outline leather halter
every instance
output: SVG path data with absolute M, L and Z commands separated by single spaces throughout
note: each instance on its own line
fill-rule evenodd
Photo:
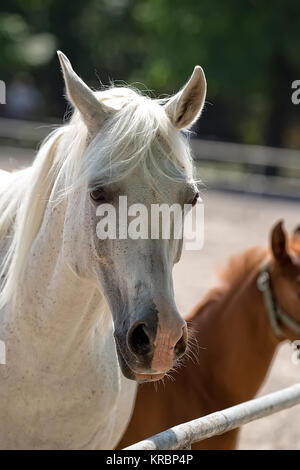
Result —
M 271 284 L 271 279 L 270 274 L 268 268 L 268 263 L 264 263 L 261 268 L 260 273 L 257 279 L 257 286 L 259 290 L 263 293 L 264 303 L 269 316 L 270 323 L 277 337 L 281 340 L 286 339 L 284 335 L 280 326 L 280 323 L 285 325 L 288 328 L 294 333 L 300 336 L 300 323 L 295 320 L 288 314 L 287 314 L 277 302 L 274 295 Z

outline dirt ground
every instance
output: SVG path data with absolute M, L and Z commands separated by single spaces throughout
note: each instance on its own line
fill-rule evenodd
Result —
M 279 219 L 284 218 L 288 230 L 292 230 L 300 221 L 299 203 L 230 193 L 216 192 L 210 190 L 203 194 L 203 198 L 205 210 L 205 237 L 204 246 L 201 251 L 185 251 L 181 261 L 175 268 L 174 273 L 177 304 L 181 312 L 187 312 L 215 282 L 214 269 L 226 262 L 229 256 L 251 246 L 267 243 L 268 236 L 270 227 Z M 241 435 L 239 449 L 300 449 L 300 405 L 244 426 Z M 291 360 L 291 347 L 289 343 L 284 343 L 279 349 L 268 377 L 260 391 L 260 395 L 275 391 L 298 382 L 300 378 L 300 365 L 294 365 Z

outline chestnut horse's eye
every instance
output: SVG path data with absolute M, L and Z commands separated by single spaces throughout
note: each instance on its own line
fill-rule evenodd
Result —
M 192 202 L 192 206 L 195 206 L 196 202 L 197 204 L 197 200 L 198 200 L 200 195 L 199 192 L 195 195 L 195 196 Z
M 105 199 L 104 191 L 101 189 L 96 189 L 90 193 L 90 197 L 95 201 L 104 201 Z

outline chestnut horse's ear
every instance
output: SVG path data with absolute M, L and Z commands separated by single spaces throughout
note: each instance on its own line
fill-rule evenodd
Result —
M 285 264 L 291 260 L 287 250 L 287 239 L 286 234 L 283 228 L 283 221 L 281 220 L 273 227 L 271 235 L 271 246 L 273 255 L 277 262 L 281 264 Z
M 299 236 L 300 236 L 300 225 L 298 225 L 294 230 L 294 235 Z
M 165 106 L 166 113 L 174 126 L 178 129 L 186 128 L 192 125 L 199 117 L 204 105 L 206 94 L 206 88 L 207 88 L 205 75 L 202 68 L 200 66 L 196 66 L 190 79 L 183 88 L 183 89 L 170 99 Z

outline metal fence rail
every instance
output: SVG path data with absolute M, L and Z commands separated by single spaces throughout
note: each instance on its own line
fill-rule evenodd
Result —
M 300 383 L 294 385 L 276 392 L 257 398 L 209 415 L 176 426 L 138 443 L 128 447 L 123 450 L 173 450 L 186 449 L 190 448 L 191 444 L 208 438 L 213 436 L 222 434 L 233 429 L 237 428 L 254 420 L 262 418 L 291 407 L 300 404 Z
M 199 165 L 199 176 L 210 189 L 226 190 L 272 196 L 287 197 L 300 200 L 300 150 L 276 148 L 206 140 L 196 138 L 190 140 L 195 160 Z M 44 123 L 2 118 L 0 116 L 0 163 L 10 158 L 17 160 L 23 165 L 23 160 L 28 164 L 29 149 L 35 149 L 38 143 L 42 141 L 57 124 L 56 119 L 49 119 L 50 123 Z M 32 159 L 35 154 L 33 150 L 30 155 Z M 272 167 L 272 172 L 268 171 Z
M 43 123 L 44 122 L 28 121 L 13 119 L 9 119 L 1 117 L 0 120 L 0 139 L 10 140 L 25 146 L 34 146 L 38 143 L 42 141 L 57 124 L 57 121 L 53 119 L 49 122 Z
M 281 196 L 296 199 L 300 199 L 300 151 L 296 150 L 280 148 L 274 148 L 255 145 L 248 145 L 199 139 L 192 139 L 191 142 L 196 161 L 199 163 L 199 176 L 206 182 L 210 188 L 281 197 Z

